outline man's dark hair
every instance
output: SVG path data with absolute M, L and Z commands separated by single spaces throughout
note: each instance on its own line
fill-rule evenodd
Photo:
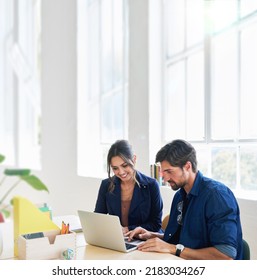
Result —
M 166 145 L 160 149 L 156 155 L 156 163 L 160 162 L 165 161 L 169 162 L 172 166 L 183 168 L 187 161 L 191 161 L 193 173 L 197 171 L 197 165 L 196 152 L 193 146 L 185 140 L 177 139 L 178 140 L 174 140 Z

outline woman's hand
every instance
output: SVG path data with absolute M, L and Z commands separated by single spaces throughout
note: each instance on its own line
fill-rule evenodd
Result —
M 122 231 L 124 236 L 126 236 L 126 233 L 130 232 L 129 231 L 128 227 L 122 227 Z
M 133 230 L 129 231 L 124 235 L 129 238 L 127 239 L 130 241 L 135 238 L 143 240 L 146 240 L 153 237 L 151 232 L 146 230 L 145 229 L 141 227 L 138 227 Z

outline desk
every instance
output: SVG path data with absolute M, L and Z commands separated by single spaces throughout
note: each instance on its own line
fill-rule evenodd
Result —
M 136 250 L 133 251 L 128 253 L 125 253 L 104 248 L 99 247 L 91 245 L 85 243 L 85 241 L 83 233 L 78 233 L 77 236 L 77 250 L 76 255 L 77 255 L 76 259 L 80 260 L 84 259 L 91 260 L 182 260 L 182 259 L 178 257 L 171 254 L 164 253 L 144 252 Z M 85 244 L 80 246 L 78 245 L 82 243 L 84 243 Z
M 82 259 L 90 260 L 182 260 L 182 259 L 171 254 L 164 253 L 142 252 L 137 250 L 127 253 L 120 252 L 87 244 L 86 244 L 83 233 L 77 233 L 76 240 L 76 260 L 84 260 Z M 0 260 L 12 260 L 16 259 L 13 253 L 13 223 L 9 221 L 3 224 L 0 224 L 0 230 L 2 230 L 3 240 L 3 252 L 1 256 L 0 255 Z

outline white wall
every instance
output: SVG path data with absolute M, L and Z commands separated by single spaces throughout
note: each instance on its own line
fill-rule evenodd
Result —
M 76 81 L 76 0 L 45 0 L 41 2 L 43 6 L 42 16 L 42 96 L 42 171 L 37 173 L 50 189 L 50 195 L 43 195 L 32 193 L 28 194 L 36 200 L 47 200 L 52 207 L 54 215 L 76 214 L 77 209 L 84 209 L 93 210 L 98 189 L 100 183 L 100 179 L 78 177 L 76 171 L 76 91 Z M 147 32 L 148 23 L 146 19 L 148 6 L 148 0 L 131 0 L 130 19 L 133 23 L 130 32 L 131 38 L 130 45 L 131 49 L 130 58 L 131 66 L 130 73 L 130 106 L 139 98 L 141 105 L 136 106 L 132 117 L 130 117 L 129 137 L 139 157 L 138 168 L 148 173 L 149 153 L 149 132 L 148 99 L 147 95 L 149 84 L 149 73 L 142 74 L 141 71 L 147 71 L 140 61 L 146 62 L 149 50 L 147 48 L 148 35 L 142 33 Z M 255 216 L 257 212 L 257 202 L 239 200 L 243 228 L 245 238 L 250 244 L 252 251 L 252 258 L 257 259 L 257 243 L 256 239 L 257 225 L 257 220 Z M 174 193 L 168 188 L 161 188 L 164 201 L 164 215 L 170 211 L 170 203 Z M 133 64 L 133 57 L 137 59 Z
M 43 0 L 42 5 L 42 107 L 42 178 L 51 189 L 49 199 L 49 203 L 53 208 L 53 213 L 57 215 L 75 213 L 78 208 L 92 210 L 94 206 L 95 199 L 100 181 L 100 179 L 84 178 L 77 176 L 76 147 L 76 110 L 77 98 L 76 75 L 77 71 L 76 56 L 76 1 L 72 0 Z

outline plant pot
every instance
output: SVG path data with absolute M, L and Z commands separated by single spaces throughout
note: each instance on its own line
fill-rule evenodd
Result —
M 0 227 L 0 256 L 1 256 L 3 249 L 3 242 L 2 231 Z
M 0 212 L 0 223 L 3 223 L 5 221 L 4 216 L 2 212 Z
M 2 230 L 0 226 L 0 256 L 1 256 L 3 249 L 3 241 Z M 0 223 L 2 223 L 6 220 L 4 220 L 4 216 L 0 211 Z

